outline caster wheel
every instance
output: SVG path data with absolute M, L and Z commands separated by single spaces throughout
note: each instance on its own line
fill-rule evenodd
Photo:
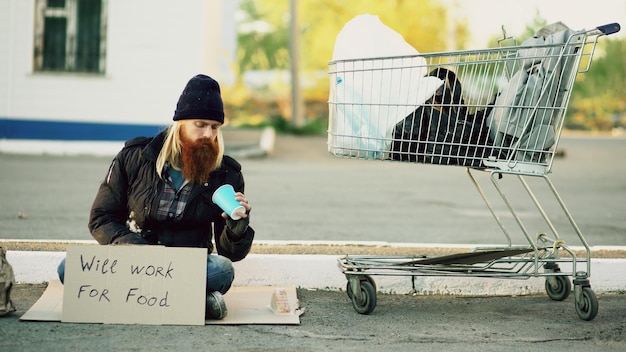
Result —
M 369 275 L 363 275 L 361 276 L 360 277 L 360 282 L 367 281 L 371 283 L 374 288 L 374 292 L 378 291 L 377 290 L 377 287 L 375 282 L 373 278 Z M 346 292 L 349 298 L 352 299 L 352 289 L 350 283 L 349 279 L 346 285 Z
M 557 301 L 561 301 L 567 298 L 571 292 L 571 282 L 569 281 L 567 276 L 555 276 L 546 279 L 545 284 L 545 288 L 548 295 L 551 299 Z
M 366 315 L 371 313 L 375 309 L 376 303 L 376 292 L 374 286 L 370 281 L 366 280 L 361 280 L 360 285 L 361 295 L 355 295 L 352 291 L 350 284 L 348 282 L 347 291 L 348 295 L 352 301 L 353 309 L 360 314 Z
M 598 312 L 598 302 L 597 298 L 595 294 L 590 287 L 582 287 L 581 295 L 580 300 L 576 300 L 575 305 L 576 311 L 580 319 L 587 321 L 593 320 L 596 316 Z

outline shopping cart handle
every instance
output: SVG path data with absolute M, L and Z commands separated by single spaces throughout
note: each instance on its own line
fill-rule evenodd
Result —
M 610 24 L 609 24 L 597 27 L 597 29 L 603 33 L 604 35 L 608 35 L 613 34 L 619 32 L 621 28 L 619 23 L 612 23 Z

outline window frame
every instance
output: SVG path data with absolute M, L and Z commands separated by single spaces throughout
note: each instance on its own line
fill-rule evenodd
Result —
M 100 12 L 99 45 L 98 61 L 96 70 L 81 69 L 77 68 L 76 57 L 79 53 L 77 52 L 78 22 L 78 0 L 65 0 L 65 7 L 47 7 L 48 0 L 36 0 L 35 5 L 34 30 L 33 71 L 39 73 L 74 73 L 104 75 L 106 66 L 107 18 L 108 0 L 100 0 L 101 4 Z M 51 69 L 44 67 L 44 55 L 45 23 L 47 18 L 66 18 L 64 67 L 59 69 Z

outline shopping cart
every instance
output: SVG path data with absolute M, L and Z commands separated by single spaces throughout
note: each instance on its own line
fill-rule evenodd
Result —
M 566 112 L 577 74 L 589 71 L 599 37 L 618 32 L 621 27 L 616 23 L 588 30 L 574 31 L 558 23 L 548 27 L 543 36 L 530 39 L 519 45 L 505 35 L 498 48 L 420 54 L 413 56 L 369 58 L 331 61 L 329 65 L 330 84 L 328 149 L 331 154 L 344 158 L 433 164 L 465 167 L 468 175 L 506 238 L 506 244 L 477 247 L 468 252 L 441 256 L 392 256 L 346 255 L 337 259 L 339 267 L 347 279 L 346 291 L 357 313 L 370 314 L 376 306 L 376 275 L 405 276 L 434 276 L 512 278 L 545 277 L 545 290 L 550 298 L 557 301 L 566 300 L 574 286 L 575 309 L 581 320 L 593 320 L 598 311 L 598 300 L 589 283 L 591 264 L 590 247 L 549 177 L 557 151 Z M 543 178 L 566 218 L 582 251 L 573 249 L 562 237 L 525 177 Z M 507 197 L 501 184 L 503 177 L 518 179 L 548 229 L 536 235 L 531 234 L 517 209 Z M 515 243 L 475 175 L 485 171 L 523 236 L 521 244 Z

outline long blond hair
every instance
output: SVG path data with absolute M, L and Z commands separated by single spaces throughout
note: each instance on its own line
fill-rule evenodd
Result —
M 174 168 L 178 170 L 181 170 L 180 159 L 182 144 L 180 134 L 183 121 L 174 121 L 174 123 L 168 127 L 166 137 L 156 162 L 156 171 L 160 178 L 162 178 L 162 172 L 167 162 Z M 218 143 L 218 153 L 216 163 L 213 168 L 214 170 L 220 167 L 223 159 L 224 151 L 224 146 L 223 135 L 221 129 L 218 129 L 217 135 Z

